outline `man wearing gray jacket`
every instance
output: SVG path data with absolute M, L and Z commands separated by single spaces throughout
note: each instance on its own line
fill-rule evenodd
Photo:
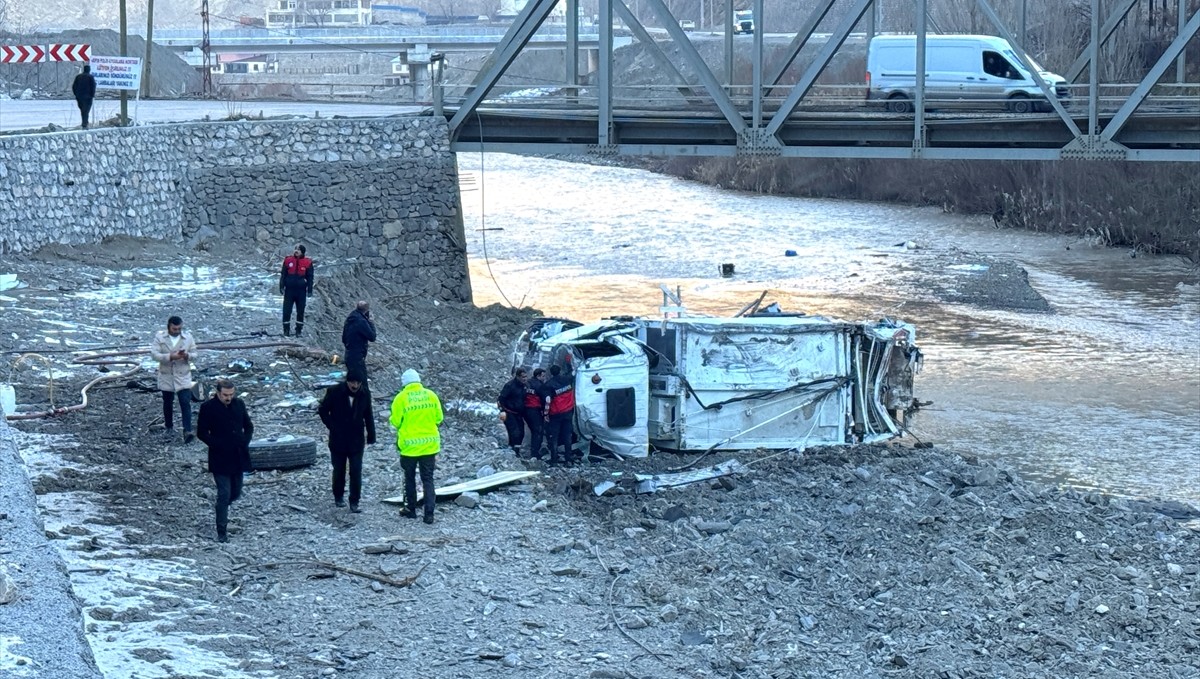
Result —
M 196 352 L 196 344 L 191 334 L 184 332 L 182 319 L 178 316 L 168 318 L 167 329 L 157 332 L 150 346 L 150 353 L 153 359 L 158 362 L 157 381 L 162 395 L 165 437 L 168 441 L 174 439 L 173 416 L 173 404 L 177 398 L 179 402 L 184 444 L 189 443 L 194 439 L 191 416 L 192 380 L 190 362 Z

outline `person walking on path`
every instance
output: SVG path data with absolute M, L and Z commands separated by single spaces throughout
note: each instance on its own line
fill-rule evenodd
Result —
M 424 499 L 424 523 L 433 524 L 436 499 L 433 477 L 436 466 L 436 457 L 440 450 L 440 435 L 438 427 L 443 420 L 442 404 L 436 394 L 422 385 L 420 375 L 411 368 L 404 371 L 401 377 L 403 388 L 392 401 L 389 422 L 397 431 L 397 446 L 405 479 L 405 497 L 406 509 L 401 515 L 410 518 L 416 518 L 416 495 L 415 476 L 419 467 Z
M 290 336 L 292 309 L 296 310 L 296 336 L 302 336 L 307 298 L 312 293 L 314 269 L 313 261 L 306 257 L 306 246 L 297 243 L 292 254 L 284 259 L 280 274 L 279 289 L 284 298 L 282 326 L 284 336 Z
M 243 473 L 250 470 L 249 445 L 252 439 L 254 428 L 243 401 L 235 396 L 235 388 L 232 382 L 224 379 L 217 381 L 215 395 L 201 406 L 197 424 L 197 436 L 208 446 L 208 466 L 216 487 L 215 516 L 218 542 L 227 542 L 228 506 L 240 498 L 243 485 Z
M 90 65 L 85 64 L 81 73 L 76 76 L 72 85 L 72 91 L 81 115 L 82 129 L 87 129 L 89 125 L 89 118 L 96 90 L 96 82 L 94 76 L 90 72 Z
M 568 465 L 573 462 L 572 447 L 573 421 L 575 402 L 573 379 L 570 375 L 563 375 L 560 366 L 554 365 L 550 367 L 551 377 L 544 387 L 547 393 L 545 414 L 547 423 L 546 432 L 547 442 L 551 450 L 550 465 L 560 464 Z
M 167 329 L 157 332 L 150 346 L 150 353 L 153 359 L 158 362 L 157 382 L 162 395 L 163 414 L 166 440 L 174 440 L 173 405 L 177 398 L 180 406 L 180 415 L 185 444 L 193 440 L 191 413 L 192 394 L 191 390 L 193 385 L 190 362 L 196 352 L 196 343 L 190 333 L 184 332 L 182 319 L 178 316 L 171 316 L 167 323 Z
M 542 459 L 542 444 L 545 425 L 544 418 L 544 406 L 546 397 L 545 386 L 545 381 L 546 370 L 537 367 L 533 372 L 533 376 L 524 385 L 523 417 L 525 425 L 529 428 L 531 437 L 529 452 L 530 458 L 537 459 Z
M 498 405 L 501 411 L 501 417 L 506 428 L 508 443 L 514 454 L 519 457 L 525 429 L 523 418 L 524 412 L 525 386 L 529 379 L 527 370 L 523 368 L 517 368 L 513 374 L 513 378 L 502 387 L 498 399 Z
M 365 301 L 358 301 L 355 309 L 347 318 L 344 324 L 342 334 L 342 342 L 344 346 L 344 358 L 348 372 L 354 371 L 361 375 L 364 382 L 368 381 L 369 375 L 366 364 L 366 360 L 369 343 L 377 340 L 376 329 L 370 317 L 369 303 Z
M 376 441 L 376 432 L 372 406 L 372 397 L 360 373 L 351 371 L 344 381 L 327 389 L 318 410 L 321 419 L 329 431 L 328 440 L 332 466 L 332 490 L 336 507 L 344 507 L 346 503 L 343 499 L 346 481 L 347 466 L 349 469 L 349 508 L 352 513 L 360 513 L 362 466 L 365 445 L 373 445 Z

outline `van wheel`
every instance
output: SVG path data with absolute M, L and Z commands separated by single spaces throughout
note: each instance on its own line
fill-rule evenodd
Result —
M 907 113 L 913 111 L 912 106 L 908 98 L 902 94 L 894 94 L 888 98 L 886 106 L 888 112 L 895 113 Z
M 1034 105 L 1032 101 L 1024 94 L 1015 94 L 1009 98 L 1008 109 L 1011 113 L 1024 114 L 1033 111 Z

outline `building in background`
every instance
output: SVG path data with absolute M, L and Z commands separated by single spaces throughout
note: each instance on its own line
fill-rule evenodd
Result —
M 389 3 L 377 3 L 372 5 L 372 22 L 376 24 L 384 24 L 406 26 L 417 26 L 426 25 L 427 12 L 419 8 Z
M 266 26 L 270 28 L 333 27 L 366 26 L 372 24 L 372 0 L 276 0 L 267 13 Z

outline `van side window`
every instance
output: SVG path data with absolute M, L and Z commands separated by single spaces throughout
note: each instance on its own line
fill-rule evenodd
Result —
M 1000 78 L 1015 80 L 1020 80 L 1024 78 L 1016 71 L 1005 57 L 994 51 L 983 51 L 983 71 L 989 75 Z

